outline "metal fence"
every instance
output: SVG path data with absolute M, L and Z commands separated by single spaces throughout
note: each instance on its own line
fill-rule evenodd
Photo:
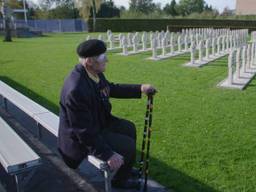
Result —
M 86 22 L 84 20 L 80 19 L 55 19 L 53 20 L 28 20 L 27 23 L 23 20 L 12 20 L 12 28 L 15 29 L 25 27 L 29 27 L 29 28 L 42 31 L 43 33 L 60 32 L 77 32 L 88 31 L 88 26 Z M 4 21 L 2 20 L 0 20 L 0 28 L 3 29 L 4 27 Z

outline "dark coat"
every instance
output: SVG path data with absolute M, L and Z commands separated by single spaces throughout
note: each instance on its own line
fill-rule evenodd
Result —
M 72 168 L 76 168 L 87 155 L 91 154 L 103 160 L 109 159 L 113 154 L 113 152 L 103 139 L 101 133 L 108 122 L 115 118 L 111 113 L 111 105 L 109 101 L 109 97 L 122 98 L 140 98 L 141 94 L 140 85 L 117 84 L 109 83 L 105 78 L 103 74 L 99 74 L 100 79 L 100 83 L 96 84 L 93 80 L 90 79 L 84 67 L 80 64 L 75 66 L 75 67 L 65 80 L 61 93 L 60 100 L 60 118 L 58 138 L 58 148 L 63 157 L 64 161 Z

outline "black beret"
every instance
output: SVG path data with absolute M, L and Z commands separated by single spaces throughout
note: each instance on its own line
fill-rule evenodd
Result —
M 95 39 L 91 39 L 86 41 L 85 41 L 78 45 L 77 50 L 77 54 L 80 55 L 78 56 L 83 58 L 97 56 L 103 53 L 105 53 L 107 48 L 106 47 L 105 43 L 103 41 Z

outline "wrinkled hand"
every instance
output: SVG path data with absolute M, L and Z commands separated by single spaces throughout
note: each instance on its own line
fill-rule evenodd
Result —
M 141 87 L 141 92 L 146 94 L 147 95 L 154 95 L 157 91 L 152 85 L 148 84 L 142 84 Z
M 117 170 L 124 164 L 123 157 L 120 155 L 116 153 L 115 154 L 111 156 L 107 162 L 111 170 Z

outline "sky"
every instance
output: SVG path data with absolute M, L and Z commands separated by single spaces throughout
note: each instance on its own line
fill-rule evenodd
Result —
M 217 9 L 222 12 L 225 7 L 229 7 L 231 9 L 235 9 L 236 1 L 237 0 L 205 0 L 207 4 L 212 5 L 212 7 Z M 127 7 L 128 9 L 129 1 L 130 0 L 113 0 L 114 2 L 117 6 L 122 6 L 120 5 Z M 167 3 L 169 3 L 172 1 L 170 0 L 152 0 L 156 3 L 161 3 L 162 7 L 163 6 Z M 177 3 L 180 0 L 176 0 Z
M 227 7 L 231 9 L 235 9 L 236 4 L 236 0 L 205 0 L 207 4 L 212 5 L 212 7 L 218 9 L 221 13 L 225 7 Z M 129 5 L 129 0 L 113 0 L 115 4 L 115 5 L 120 6 L 125 6 L 127 9 Z M 161 3 L 162 7 L 167 3 L 169 3 L 172 1 L 170 0 L 152 0 L 156 3 Z M 33 2 L 37 2 L 39 0 L 32 0 Z M 177 3 L 180 0 L 176 0 Z

